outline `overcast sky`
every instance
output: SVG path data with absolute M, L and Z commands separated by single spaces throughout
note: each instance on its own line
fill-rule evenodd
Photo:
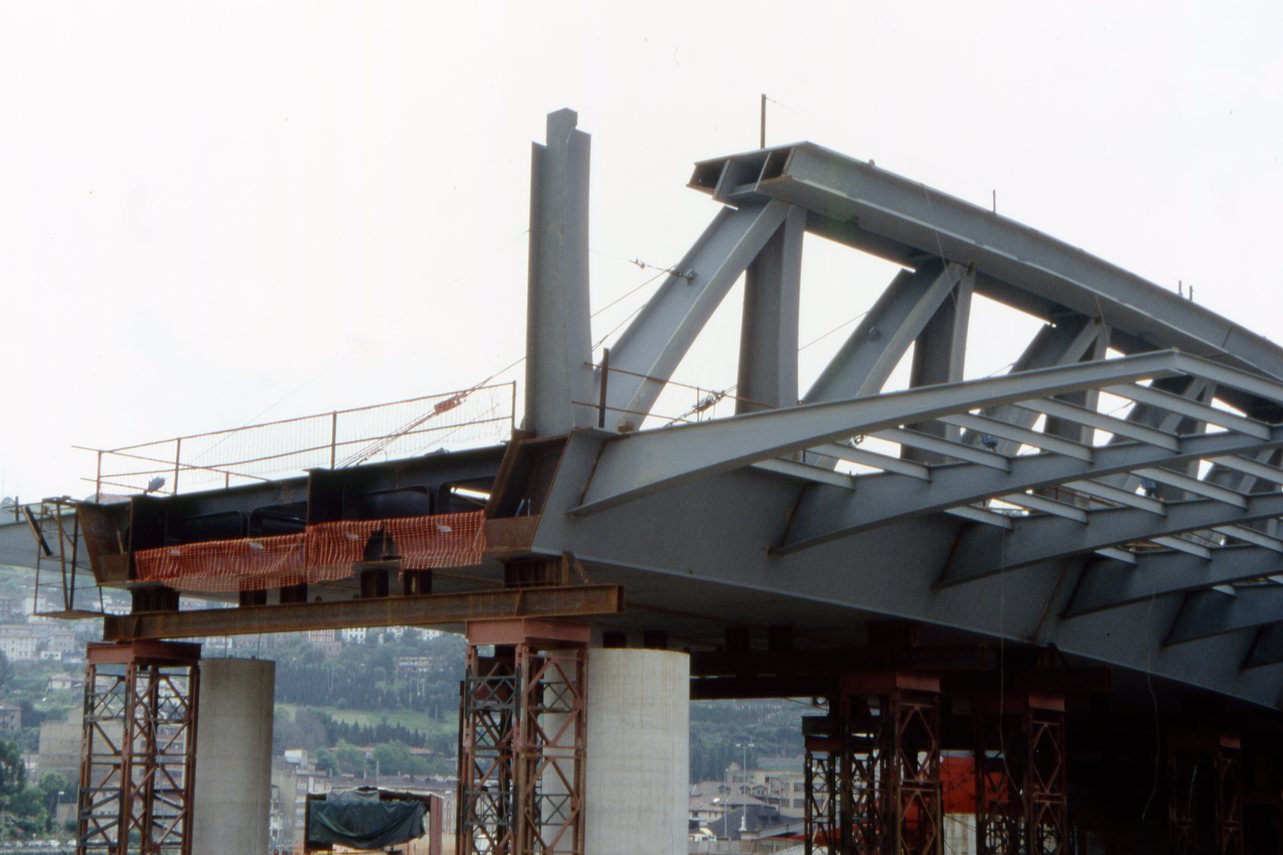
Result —
M 593 306 L 602 307 L 651 276 L 626 260 L 673 265 L 717 210 L 709 197 L 685 188 L 692 162 L 757 146 L 759 93 L 768 93 L 768 144 L 809 139 L 986 206 L 996 189 L 999 211 L 1170 287 L 1192 283 L 1198 301 L 1277 340 L 1283 333 L 1279 239 L 1283 133 L 1283 3 L 748 3 L 561 4 L 297 3 L 0 3 L 0 333 L 5 399 L 0 428 L 0 495 L 84 495 L 93 460 L 70 445 L 112 446 L 465 387 L 520 357 L 523 347 L 529 143 L 542 138 L 546 112 L 571 106 L 592 138 Z M 865 309 L 894 271 L 808 239 L 801 341 L 808 342 Z M 680 379 L 718 389 L 734 382 L 734 295 L 709 337 L 680 368 Z M 1019 321 L 994 319 L 993 350 L 970 355 L 974 374 L 999 369 L 1023 344 Z M 843 337 L 835 334 L 803 354 L 803 388 Z M 616 325 L 650 292 L 645 288 L 595 320 L 596 336 Z

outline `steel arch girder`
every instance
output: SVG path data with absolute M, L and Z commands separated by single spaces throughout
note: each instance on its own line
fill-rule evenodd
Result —
M 821 403 L 767 412 L 752 413 L 721 420 L 629 434 L 615 438 L 604 447 L 577 514 L 589 514 L 665 488 L 859 433 L 867 433 L 976 408 L 1180 373 L 1195 373 L 1212 364 L 1171 350 L 1095 363 L 1080 363 L 958 383 L 912 389 L 839 402 Z
M 1000 291 L 1013 287 L 1037 300 L 1093 317 L 1159 347 L 1177 347 L 1201 354 L 1230 354 L 1238 364 L 1252 366 L 1276 377 L 1283 377 L 1283 351 L 1273 342 L 1137 276 L 1034 229 L 914 181 L 808 142 L 764 153 L 756 152 L 697 164 L 692 186 L 714 191 L 723 201 L 784 200 L 822 215 L 867 237 L 868 249 L 909 264 L 915 255 L 939 256 L 976 267 L 978 290 L 988 291 L 988 280 L 994 280 Z M 707 177 L 719 168 L 752 178 L 728 191 L 724 184 L 712 189 Z M 779 168 L 743 169 L 742 164 L 770 157 Z
M 933 467 L 929 481 L 890 473 L 860 478 L 854 490 L 820 486 L 808 487 L 802 496 L 785 541 L 776 548 L 788 553 L 903 519 L 925 515 L 983 499 L 1126 471 L 1142 466 L 1159 466 L 1193 459 L 1253 452 L 1266 448 L 1283 448 L 1283 427 L 1273 427 L 1268 441 L 1230 433 L 1220 433 L 1180 438 L 1177 452 L 1136 443 L 1105 446 L 1091 449 L 1090 460 L 1045 453 L 1012 458 L 1008 473 L 972 463 Z

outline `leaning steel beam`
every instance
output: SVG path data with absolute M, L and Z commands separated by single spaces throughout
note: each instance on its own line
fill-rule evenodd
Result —
M 1214 549 L 1210 560 L 1174 553 L 1137 554 L 1134 566 L 1111 560 L 1093 561 L 1085 567 L 1063 616 L 1068 619 L 1155 598 L 1190 592 L 1212 587 L 1266 577 L 1283 571 L 1283 557 L 1277 550 L 1254 546 L 1235 546 Z
M 804 404 L 855 398 L 879 391 L 899 362 L 965 273 L 962 267 L 925 262 L 916 272 L 901 271 L 894 279 L 822 372 L 804 398 Z
M 1216 590 L 1201 591 L 1188 595 L 1166 638 L 1165 644 L 1171 645 L 1194 641 L 1225 633 L 1277 623 L 1283 615 L 1283 585 L 1263 584 L 1240 588 L 1233 594 Z
M 1275 426 L 1268 441 L 1227 433 L 1181 437 L 1177 452 L 1142 444 L 1112 445 L 1092 449 L 1092 460 L 1049 454 L 1026 455 L 1011 458 L 1009 473 L 974 464 L 932 467 L 929 479 L 889 474 L 858 478 L 854 494 L 811 489 L 800 501 L 785 542 L 777 547 L 782 553 L 802 549 L 862 531 L 993 497 L 1041 487 L 1060 485 L 1116 501 L 1128 499 L 1127 503 L 1162 515 L 1165 507 L 1160 501 L 1130 494 L 1086 480 L 1147 465 L 1155 466 L 1211 457 L 1250 453 L 1263 448 L 1283 448 L 1283 426 Z
M 551 587 L 394 597 L 234 608 L 142 613 L 104 616 L 104 641 L 119 641 L 304 631 L 319 629 L 360 627 L 456 625 L 471 620 L 525 617 L 571 617 L 614 614 L 623 611 L 623 588 L 610 585 Z
M 1091 511 L 1086 526 L 1058 518 L 1030 518 L 1017 521 L 1011 531 L 999 533 L 979 527 L 964 532 L 940 579 L 940 585 L 953 585 L 1071 555 L 1092 552 L 1098 549 L 1165 536 L 1173 536 L 1227 524 L 1248 522 L 1283 515 L 1283 492 L 1249 497 L 1244 508 L 1210 500 L 1199 500 L 1167 504 L 1166 514 L 1159 517 L 1141 510 L 1126 508 Z
M 926 254 L 976 266 L 978 290 L 985 292 L 987 279 L 995 280 L 999 291 L 1014 289 L 1095 318 L 1158 347 L 1177 347 L 1203 355 L 1226 355 L 1235 362 L 1283 378 L 1283 352 L 1276 344 L 1194 303 L 1074 247 L 990 211 L 886 171 L 810 143 L 707 161 L 696 166 L 691 185 L 713 192 L 722 201 L 741 203 L 770 198 L 799 205 L 845 225 L 856 242 L 867 235 L 866 248 L 875 252 L 885 246 L 898 261 Z M 736 183 L 718 181 L 727 172 L 746 179 Z
M 1205 361 L 1174 352 L 1163 352 L 1096 363 L 1084 363 L 933 387 L 924 387 L 847 401 L 800 406 L 796 408 L 743 415 L 734 418 L 622 436 L 606 444 L 578 513 L 591 513 L 667 487 L 832 441 L 994 404 L 1032 399 L 1106 384 L 1123 383 L 1172 374 L 1200 371 Z
M 743 206 L 739 210 L 723 209 L 624 333 L 612 349 L 606 394 L 606 426 L 611 429 L 638 428 L 678 364 L 732 286 L 784 222 L 791 208 L 785 203 L 767 201 Z

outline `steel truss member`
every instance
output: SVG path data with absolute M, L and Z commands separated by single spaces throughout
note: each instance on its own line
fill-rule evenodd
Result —
M 191 851 L 191 817 L 200 645 L 144 642 L 121 645 L 91 644 L 88 648 L 76 855 L 188 855 Z
M 843 678 L 839 726 L 840 750 L 838 782 L 842 853 L 877 855 L 939 855 L 943 852 L 939 690 L 938 679 L 917 674 L 882 673 L 853 675 Z
M 459 852 L 469 855 L 584 855 L 583 803 L 586 726 L 585 690 L 586 686 L 587 628 L 544 621 L 496 621 L 468 624 L 469 649 L 461 705 Z M 481 656 L 480 646 L 494 645 L 493 656 Z
M 1045 855 L 1070 852 L 1068 812 L 1064 698 L 1021 693 L 997 698 L 978 698 L 975 717 L 976 833 L 978 855 L 1009 855 L 1013 853 Z

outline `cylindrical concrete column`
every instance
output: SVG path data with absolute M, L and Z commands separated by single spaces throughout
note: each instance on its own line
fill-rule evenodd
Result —
M 269 825 L 275 662 L 262 660 L 211 659 L 200 662 L 200 683 L 197 716 L 196 762 L 192 822 L 192 855 L 227 855 L 231 853 L 264 853 L 270 851 Z
M 660 649 L 590 649 L 587 683 L 587 721 L 585 814 L 586 851 L 595 855 L 686 855 L 689 778 L 689 655 Z

